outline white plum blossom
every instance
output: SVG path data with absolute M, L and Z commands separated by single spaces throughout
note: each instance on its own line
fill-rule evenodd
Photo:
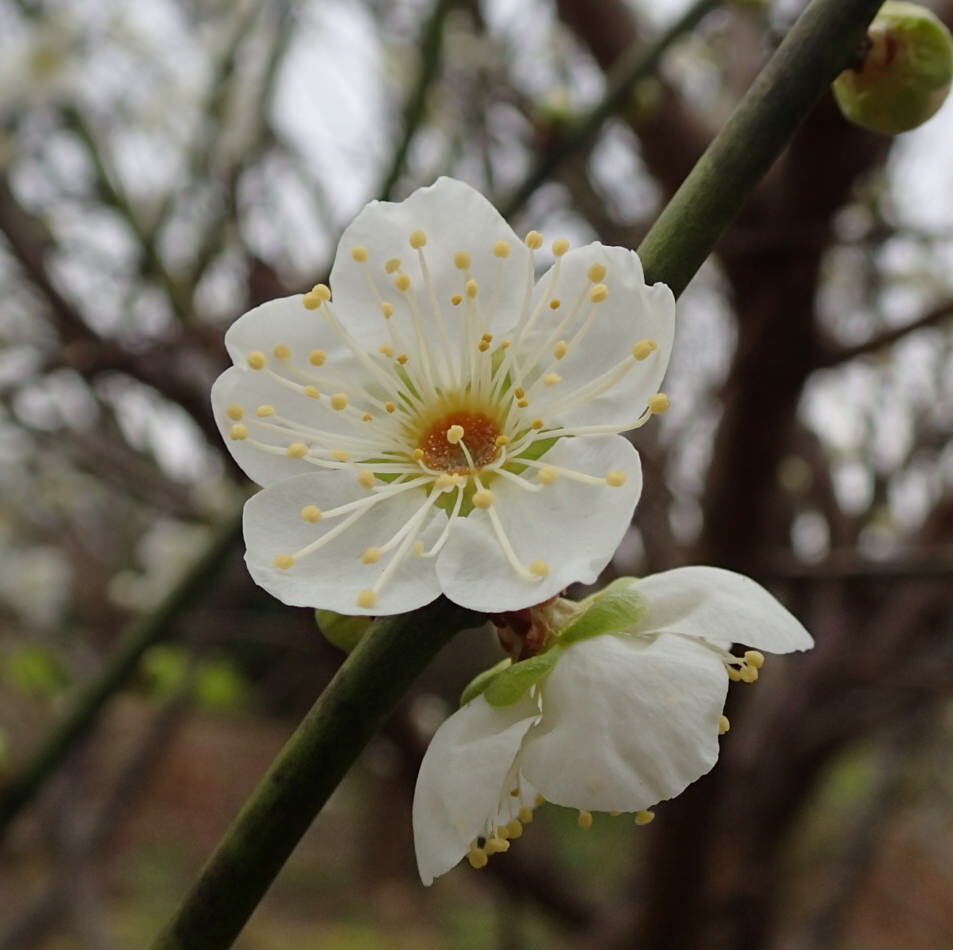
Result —
M 558 641 L 535 661 L 549 657 L 548 670 L 520 695 L 511 695 L 507 705 L 491 705 L 491 688 L 467 703 L 438 728 L 422 762 L 412 808 L 419 876 L 427 886 L 466 855 L 474 867 L 483 867 L 491 854 L 505 850 L 531 818 L 533 806 L 545 800 L 580 810 L 580 827 L 589 827 L 593 811 L 634 812 L 636 823 L 651 821 L 650 806 L 675 796 L 713 767 L 719 755 L 719 736 L 729 728 L 723 711 L 729 680 L 754 681 L 764 660 L 761 650 L 779 654 L 811 648 L 813 640 L 801 624 L 764 589 L 746 577 L 720 569 L 699 566 L 675 569 L 633 582 L 628 590 L 642 602 L 642 618 L 618 630 L 567 643 Z M 739 657 L 729 652 L 734 642 L 753 647 Z
M 544 601 L 574 581 L 594 582 L 628 526 L 641 489 L 640 457 L 621 433 L 639 426 L 668 405 L 658 390 L 671 352 L 675 298 L 665 285 L 647 286 L 635 252 L 595 244 L 572 250 L 563 238 L 552 242 L 553 265 L 536 282 L 533 253 L 544 245 L 537 231 L 520 240 L 489 202 L 465 184 L 445 177 L 398 203 L 371 202 L 343 233 L 328 285 L 259 306 L 236 321 L 225 337 L 233 365 L 217 381 L 211 393 L 216 420 L 239 466 L 264 489 L 246 503 L 244 525 L 248 566 L 256 582 L 287 604 L 319 607 L 349 614 L 391 614 L 411 610 L 442 595 L 479 612 L 513 610 Z

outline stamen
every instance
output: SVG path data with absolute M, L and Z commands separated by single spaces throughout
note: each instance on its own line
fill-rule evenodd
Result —
M 321 509 L 312 504 L 304 506 L 300 512 L 301 519 L 313 524 L 321 521 L 322 515 Z
M 248 367 L 254 370 L 259 370 L 263 369 L 267 361 L 265 354 L 259 351 L 254 351 L 249 354 L 246 360 Z
M 285 360 L 291 357 L 291 350 L 286 344 L 278 344 L 273 349 L 273 354 L 277 360 Z
M 670 401 L 667 395 L 663 393 L 657 393 L 648 399 L 648 409 L 654 414 L 661 414 L 667 411 L 670 406 Z
M 653 352 L 657 350 L 658 344 L 654 339 L 646 338 L 635 343 L 632 348 L 632 355 L 636 360 L 641 361 L 645 359 Z
M 504 259 L 508 257 L 510 252 L 509 244 L 504 240 L 497 240 L 493 246 L 493 253 L 496 258 Z
M 588 269 L 587 274 L 589 281 L 595 284 L 601 283 L 604 279 L 608 270 L 605 265 L 597 262 L 592 264 Z
M 244 408 L 237 404 L 231 404 L 226 407 L 226 413 L 229 418 L 234 421 L 240 421 L 244 415 Z
M 360 263 L 366 262 L 368 258 L 368 251 L 366 247 L 362 245 L 353 246 L 351 253 L 353 260 Z
M 564 238 L 560 238 L 553 241 L 552 246 L 552 252 L 555 257 L 561 257 L 569 250 L 570 244 L 568 240 Z
M 730 722 L 727 716 L 721 715 L 719 719 L 719 735 L 723 735 L 730 731 Z
M 412 248 L 417 249 L 424 247 L 427 243 L 427 235 L 421 230 L 414 230 L 409 237 L 409 243 Z
M 241 423 L 235 423 L 230 428 L 229 435 L 231 439 L 241 441 L 247 439 L 248 435 L 248 427 Z
M 454 256 L 454 264 L 456 268 L 465 271 L 469 269 L 471 265 L 471 258 L 468 252 L 462 251 L 457 251 Z
M 292 567 L 295 562 L 295 558 L 289 554 L 279 554 L 274 557 L 273 562 L 275 567 L 282 570 L 286 570 Z
M 525 237 L 525 243 L 531 250 L 537 250 L 542 247 L 543 241 L 543 237 L 541 233 L 532 229 Z
M 644 826 L 649 824 L 654 820 L 655 816 L 654 812 L 647 810 L 639 810 L 634 813 L 634 823 L 639 826 Z
M 580 829 L 585 830 L 590 830 L 593 823 L 593 817 L 591 812 L 584 810 L 580 810 L 578 815 L 577 822 Z

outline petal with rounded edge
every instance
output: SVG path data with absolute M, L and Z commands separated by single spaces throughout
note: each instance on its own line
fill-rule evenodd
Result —
M 538 707 L 528 696 L 514 705 L 499 709 L 492 707 L 481 697 L 477 697 L 446 720 L 436 732 L 424 756 L 416 784 L 413 806 L 413 826 L 418 867 L 421 879 L 425 885 L 454 866 L 468 852 L 471 841 L 485 835 L 500 814 L 510 819 L 515 806 L 505 785 L 513 770 L 524 736 L 538 715 Z
M 746 576 L 722 569 L 704 566 L 688 566 L 646 577 L 633 583 L 632 588 L 643 594 L 648 602 L 648 611 L 635 630 L 640 633 L 669 632 L 703 638 L 724 648 L 735 642 L 773 653 L 785 653 L 810 649 L 814 640 L 800 622 L 765 589 Z
M 530 347 L 548 352 L 560 338 L 569 344 L 568 354 L 556 365 L 562 381 L 544 393 L 556 405 L 571 401 L 572 394 L 621 362 L 630 368 L 607 392 L 585 401 L 580 393 L 580 404 L 558 411 L 559 420 L 570 425 L 620 425 L 620 429 L 634 422 L 660 387 L 672 351 L 675 321 L 675 301 L 671 290 L 665 284 L 646 285 L 640 260 L 634 251 L 595 243 L 568 252 L 537 282 L 533 305 L 544 304 L 542 314 L 534 326 Z M 591 303 L 587 296 L 594 285 L 587 274 L 594 265 L 606 268 L 602 281 L 608 289 L 608 297 L 600 303 Z M 633 345 L 644 340 L 653 340 L 657 347 L 640 361 L 631 357 Z M 574 319 L 556 334 L 562 314 L 572 309 L 581 297 L 582 302 Z M 571 341 L 591 312 L 594 316 L 591 326 L 577 345 Z M 560 307 L 553 312 L 546 305 L 550 299 L 559 299 Z M 546 404 L 540 404 L 540 413 L 546 417 Z
M 437 570 L 443 590 L 452 601 L 474 610 L 490 612 L 520 609 L 546 600 L 573 582 L 593 583 L 610 559 L 629 525 L 641 491 L 641 466 L 637 452 L 627 440 L 617 435 L 562 438 L 538 461 L 601 478 L 614 469 L 625 474 L 625 483 L 617 487 L 580 483 L 564 473 L 538 491 L 529 491 L 507 478 L 499 476 L 489 486 L 495 497 L 494 507 L 508 541 L 525 568 L 537 561 L 545 562 L 549 572 L 542 578 L 525 579 L 509 564 L 487 510 L 474 509 L 466 518 L 458 518 L 451 527 L 449 540 L 439 556 Z M 528 467 L 521 478 L 532 487 L 538 485 L 536 469 Z
M 443 312 L 452 346 L 462 346 L 463 321 L 459 310 L 451 305 L 451 297 L 464 294 L 464 283 L 469 277 L 477 280 L 484 318 L 490 328 L 507 329 L 517 321 L 527 284 L 532 274 L 531 252 L 487 199 L 465 183 L 444 176 L 428 187 L 418 189 L 400 203 L 373 201 L 362 210 L 341 237 L 330 279 L 336 313 L 344 323 L 359 326 L 363 332 L 383 330 L 379 300 L 392 303 L 397 324 L 406 335 L 410 310 L 403 293 L 394 286 L 396 271 L 390 275 L 384 268 L 390 260 L 398 261 L 419 301 L 420 315 L 426 327 L 435 320 L 416 249 L 409 244 L 411 234 L 420 230 L 427 238 L 422 250 L 434 288 L 436 304 Z M 468 271 L 455 267 L 454 256 L 459 252 L 469 253 L 471 263 Z M 492 250 L 497 241 L 507 242 L 508 256 L 498 258 Z M 352 253 L 357 246 L 367 251 L 367 262 L 355 262 Z
M 316 524 L 301 517 L 302 509 L 312 505 L 324 512 L 348 503 L 369 498 L 373 494 L 358 484 L 354 471 L 340 470 L 300 475 L 269 486 L 251 498 L 245 505 L 244 520 L 247 565 L 254 580 L 282 602 L 294 606 L 318 607 L 346 614 L 385 615 L 410 611 L 435 599 L 440 593 L 433 558 L 418 557 L 410 551 L 382 587 L 374 603 L 365 608 L 357 605 L 359 592 L 370 589 L 390 563 L 396 549 L 383 553 L 377 561 L 366 564 L 362 557 L 369 548 L 380 548 L 419 511 L 428 498 L 423 490 L 415 487 L 393 496 L 381 495 L 380 501 L 364 509 L 365 514 L 315 552 L 298 557 L 292 566 L 284 570 L 273 565 L 276 555 L 294 554 L 344 523 L 351 513 L 335 517 L 322 517 Z M 447 519 L 441 511 L 428 515 L 419 538 L 427 545 L 434 543 Z
M 561 805 L 586 810 L 637 811 L 674 796 L 714 766 L 719 754 L 718 732 L 728 684 L 727 674 L 719 656 L 701 644 L 668 636 L 628 638 L 605 634 L 570 646 L 542 688 L 542 718 L 527 736 L 521 760 L 522 771 L 546 799 Z

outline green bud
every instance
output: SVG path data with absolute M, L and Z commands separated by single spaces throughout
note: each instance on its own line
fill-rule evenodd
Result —
M 484 696 L 490 705 L 500 707 L 514 704 L 537 682 L 549 673 L 554 667 L 562 654 L 562 650 L 554 649 L 549 651 L 516 663 L 505 669 L 492 679 L 484 692 Z
M 946 99 L 953 77 L 953 40 L 947 28 L 933 12 L 914 3 L 891 0 L 882 6 L 867 32 L 869 46 L 863 61 L 857 68 L 845 70 L 834 82 L 833 91 L 842 113 L 852 122 L 870 130 L 892 135 L 918 127 L 934 115 Z
M 347 653 L 351 652 L 357 644 L 370 625 L 371 619 L 365 616 L 352 616 L 344 615 L 328 610 L 315 610 L 315 619 L 322 634 L 332 645 Z

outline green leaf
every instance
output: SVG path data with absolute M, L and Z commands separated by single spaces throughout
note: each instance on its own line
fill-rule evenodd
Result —
M 512 659 L 504 658 L 500 662 L 478 674 L 465 688 L 461 694 L 458 706 L 462 707 L 485 691 L 496 676 L 512 665 Z
M 590 608 L 583 613 L 565 628 L 560 635 L 560 641 L 564 644 L 573 643 L 604 634 L 617 632 L 633 626 L 639 622 L 647 611 L 648 603 L 644 595 L 632 590 L 608 590 L 601 595 L 598 595 Z
M 66 668 L 53 650 L 45 646 L 22 646 L 14 649 L 7 655 L 2 671 L 2 678 L 21 692 L 39 697 L 51 697 L 65 690 L 69 685 L 70 677 Z
M 487 702 L 494 706 L 500 707 L 514 704 L 525 694 L 527 690 L 552 670 L 561 656 L 561 650 L 554 649 L 514 664 L 497 675 L 487 687 L 484 694 Z
M 371 619 L 366 616 L 352 616 L 344 615 L 328 610 L 315 610 L 315 618 L 318 626 L 323 636 L 333 645 L 347 653 L 352 651 L 364 634 L 370 625 Z

